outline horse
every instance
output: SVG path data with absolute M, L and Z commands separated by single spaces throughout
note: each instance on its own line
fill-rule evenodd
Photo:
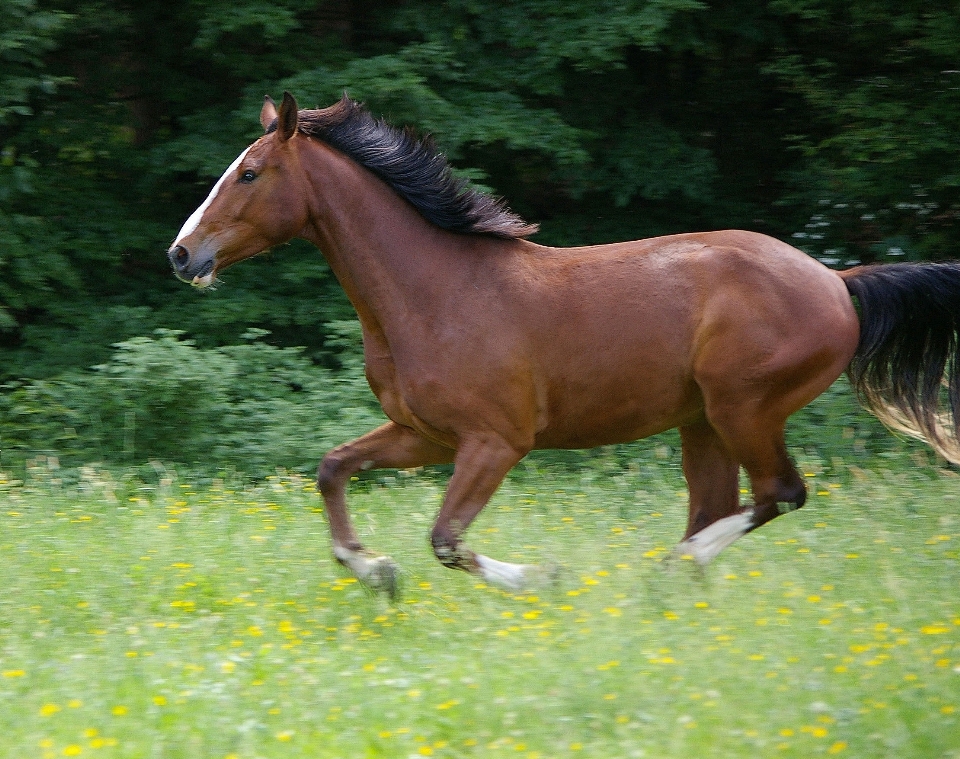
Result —
M 167 253 L 177 278 L 200 288 L 211 286 L 222 270 L 273 246 L 301 237 L 319 248 L 356 310 L 362 329 L 366 378 L 390 421 L 324 455 L 317 474 L 336 559 L 366 585 L 394 595 L 399 569 L 392 559 L 363 547 L 346 508 L 346 487 L 359 470 L 454 464 L 429 540 L 439 562 L 510 590 L 523 590 L 542 577 L 537 565 L 503 562 L 468 549 L 462 537 L 511 469 L 531 450 L 584 448 L 633 441 L 678 427 L 689 500 L 687 527 L 676 550 L 704 565 L 740 537 L 805 503 L 807 487 L 787 453 L 784 432 L 787 418 L 822 393 L 846 370 L 862 403 L 893 429 L 921 438 L 950 462 L 960 462 L 957 426 L 960 386 L 957 356 L 960 313 L 960 262 L 894 263 L 836 271 L 776 238 L 742 230 L 695 232 L 589 247 L 551 248 L 526 240 L 537 230 L 499 200 L 458 179 L 430 140 L 386 124 L 347 96 L 326 109 L 301 110 L 288 92 L 279 107 L 267 96 L 259 117 L 265 133 L 237 157 L 182 228 Z M 748 476 L 753 500 L 740 504 L 739 469 Z

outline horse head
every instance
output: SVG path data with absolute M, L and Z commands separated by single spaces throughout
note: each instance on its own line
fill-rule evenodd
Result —
M 259 118 L 266 134 L 240 154 L 214 186 L 207 198 L 186 221 L 167 254 L 178 278 L 199 287 L 206 287 L 213 283 L 218 272 L 240 261 L 293 238 L 302 230 L 308 219 L 306 195 L 299 186 L 303 177 L 296 151 L 298 120 L 298 106 L 292 95 L 286 92 L 278 112 L 271 98 L 266 98 Z

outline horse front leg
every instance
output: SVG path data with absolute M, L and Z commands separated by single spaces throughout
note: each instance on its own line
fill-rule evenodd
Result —
M 385 592 L 392 597 L 396 597 L 398 567 L 391 558 L 366 550 L 361 544 L 347 510 L 346 501 L 346 489 L 352 475 L 358 471 L 381 468 L 407 468 L 435 464 L 449 463 L 453 461 L 454 451 L 428 440 L 409 428 L 390 422 L 365 435 L 335 448 L 324 457 L 318 468 L 317 485 L 323 497 L 336 559 L 366 585 Z
M 774 406 L 772 410 L 758 409 L 756 402 L 708 406 L 711 428 L 716 434 L 711 436 L 720 446 L 713 445 L 715 451 L 729 451 L 726 491 L 731 497 L 724 508 L 723 468 L 718 468 L 714 478 L 716 485 L 714 492 L 721 507 L 714 510 L 714 520 L 690 533 L 679 547 L 704 565 L 730 544 L 774 518 L 803 506 L 806 499 L 806 486 L 789 457 L 784 440 L 784 424 L 786 416 Z M 750 479 L 753 497 L 753 506 L 734 507 L 734 497 L 738 498 L 736 474 L 733 461 L 742 465 Z M 693 502 L 694 484 L 691 480 L 691 505 Z
M 688 484 L 689 498 L 689 513 L 686 533 L 676 552 L 681 555 L 691 556 L 703 566 L 742 534 L 741 528 L 745 518 L 740 516 L 739 489 L 738 481 L 739 465 L 705 417 L 694 423 L 680 428 L 683 471 Z
M 517 449 L 498 437 L 490 436 L 467 440 L 461 443 L 454 460 L 455 467 L 441 508 L 431 534 L 431 541 L 436 558 L 446 567 L 457 569 L 476 575 L 490 583 L 511 590 L 522 590 L 535 581 L 540 573 L 540 567 L 499 561 L 474 552 L 462 544 L 462 535 L 487 503 L 511 468 L 527 453 Z

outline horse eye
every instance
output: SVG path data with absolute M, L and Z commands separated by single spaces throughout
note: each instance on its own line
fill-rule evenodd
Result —
M 239 180 L 244 183 L 250 183 L 255 180 L 257 175 L 254 171 L 247 169 L 249 170 L 244 171 Z

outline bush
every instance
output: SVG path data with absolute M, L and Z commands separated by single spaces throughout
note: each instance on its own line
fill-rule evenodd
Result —
M 253 476 L 263 476 L 279 467 L 301 471 L 313 470 L 326 449 L 366 431 L 384 421 L 371 392 L 357 392 L 364 383 L 361 360 L 349 359 L 338 374 L 312 364 L 298 348 L 278 348 L 259 341 L 264 331 L 248 331 L 245 344 L 203 350 L 173 331 L 160 330 L 151 337 L 137 337 L 116 344 L 110 361 L 87 372 L 67 374 L 57 379 L 7 385 L 0 410 L 0 440 L 4 467 L 38 455 L 57 455 L 66 466 L 98 461 L 135 465 L 153 459 L 190 465 L 203 469 L 233 468 Z M 338 323 L 331 328 L 343 351 L 357 353 L 358 332 Z

